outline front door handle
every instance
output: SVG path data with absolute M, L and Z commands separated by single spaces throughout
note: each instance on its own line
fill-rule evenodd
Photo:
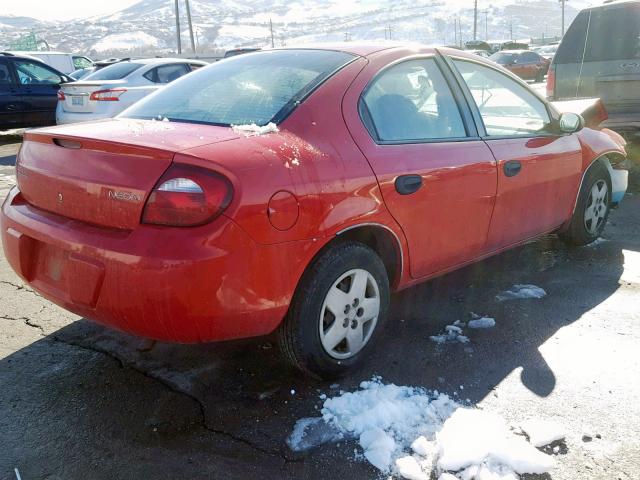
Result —
M 516 175 L 520 173 L 522 166 L 520 161 L 509 161 L 504 164 L 504 172 L 505 176 L 510 177 L 516 176 Z
M 395 187 L 397 192 L 401 195 L 408 195 L 414 193 L 420 189 L 422 185 L 422 177 L 419 175 L 403 175 L 396 178 L 395 183 Z

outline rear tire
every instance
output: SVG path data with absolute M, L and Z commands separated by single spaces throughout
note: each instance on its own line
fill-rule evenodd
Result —
M 305 272 L 295 293 L 288 312 L 279 330 L 279 342 L 285 358 L 296 368 L 314 377 L 323 379 L 339 377 L 362 362 L 380 336 L 386 317 L 389 301 L 389 284 L 386 269 L 381 259 L 371 248 L 358 242 L 346 241 L 332 246 L 321 254 Z
M 539 70 L 536 75 L 535 80 L 536 83 L 539 83 L 544 81 L 544 72 L 541 70 Z
M 611 206 L 611 183 L 607 169 L 601 163 L 596 163 L 587 171 L 580 190 L 575 210 L 567 228 L 559 234 L 564 241 L 572 245 L 581 246 L 586 245 L 596 240 L 602 233 L 606 225 Z

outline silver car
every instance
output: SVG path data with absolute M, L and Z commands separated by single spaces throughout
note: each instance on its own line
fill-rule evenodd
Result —
M 63 124 L 95 120 L 114 117 L 139 100 L 170 82 L 207 64 L 201 61 L 175 58 L 152 58 L 117 62 L 94 72 L 78 81 L 67 83 L 58 91 L 58 102 L 56 110 L 56 123 Z
M 547 82 L 547 95 L 550 100 L 564 100 L 595 97 L 600 97 L 610 117 L 601 126 L 611 128 L 631 141 L 640 139 L 640 0 L 607 3 L 603 5 L 582 10 L 574 20 L 561 42 L 550 66 Z

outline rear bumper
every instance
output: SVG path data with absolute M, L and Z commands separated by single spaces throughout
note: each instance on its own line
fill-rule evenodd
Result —
M 104 112 L 100 113 L 88 112 L 67 112 L 58 108 L 56 111 L 56 124 L 60 125 L 67 124 L 100 120 L 112 118 L 119 112 Z
M 636 114 L 628 113 L 621 114 L 613 113 L 608 113 L 608 118 L 599 126 L 602 128 L 608 128 L 620 134 L 628 141 L 635 141 L 640 140 L 640 112 L 639 110 Z
M 231 220 L 222 216 L 208 226 L 184 229 L 141 225 L 132 231 L 109 229 L 75 221 L 39 210 L 24 202 L 18 188 L 13 188 L 0 211 L 0 230 L 5 254 L 11 266 L 26 282 L 47 299 L 77 314 L 107 326 L 140 336 L 166 341 L 192 343 L 256 336 L 271 333 L 284 316 L 307 257 L 313 255 L 316 242 L 291 242 L 285 245 L 258 245 Z

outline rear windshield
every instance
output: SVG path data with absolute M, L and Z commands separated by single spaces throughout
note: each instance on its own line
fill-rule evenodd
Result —
M 633 3 L 598 8 L 581 12 L 571 25 L 557 50 L 554 60 L 555 64 L 581 63 L 583 54 L 585 62 L 634 59 L 640 58 L 640 4 Z M 589 33 L 587 39 L 587 28 Z
M 116 63 L 100 69 L 86 77 L 85 80 L 117 80 L 122 79 L 142 66 L 142 64 L 129 62 L 123 62 L 119 63 Z
M 503 53 L 498 52 L 490 56 L 489 58 L 495 62 L 499 64 L 506 64 L 515 62 L 517 55 L 513 54 Z
M 258 52 L 229 58 L 201 69 L 172 83 L 123 112 L 122 117 L 148 119 L 157 119 L 228 126 L 254 124 L 262 126 L 272 122 L 278 123 L 303 99 L 334 72 L 354 59 L 353 55 L 342 52 L 300 49 Z

